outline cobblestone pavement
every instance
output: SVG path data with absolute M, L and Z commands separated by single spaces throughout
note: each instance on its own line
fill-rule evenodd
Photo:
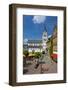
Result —
M 23 66 L 24 70 L 24 74 L 39 74 L 44 73 L 42 74 L 51 73 L 57 73 L 57 63 L 53 61 L 49 58 L 49 56 L 46 57 L 46 55 L 44 59 L 46 59 L 44 60 L 49 59 L 47 61 L 49 62 L 42 64 L 38 64 L 40 65 L 36 68 L 35 69 L 36 65 L 36 60 L 31 60 L 33 61 L 29 60 L 26 62 L 27 64 L 24 68 Z

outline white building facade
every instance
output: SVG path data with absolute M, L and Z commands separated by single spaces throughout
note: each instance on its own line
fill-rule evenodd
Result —
M 28 51 L 31 52 L 42 52 L 42 40 L 28 40 Z
M 42 38 L 41 40 L 29 40 L 27 41 L 27 45 L 24 45 L 24 48 L 30 52 L 40 52 L 45 51 L 46 52 L 47 47 L 47 43 L 46 45 L 48 38 L 48 36 L 46 30 L 44 33 L 43 31 Z

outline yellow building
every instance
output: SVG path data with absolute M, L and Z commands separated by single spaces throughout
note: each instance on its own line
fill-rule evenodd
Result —
M 57 27 L 55 27 L 53 32 L 52 36 L 53 48 L 53 53 L 57 53 Z
M 47 44 L 48 50 L 50 55 L 54 53 L 57 53 L 57 27 L 55 25 L 54 30 L 51 37 L 48 39 Z

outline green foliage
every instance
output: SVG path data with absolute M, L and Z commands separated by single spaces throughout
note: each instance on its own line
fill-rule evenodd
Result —
M 40 58 L 41 56 L 41 52 L 35 52 L 35 58 Z
M 24 50 L 23 53 L 26 57 L 30 54 L 29 53 L 28 50 Z
M 36 52 L 33 50 L 32 53 L 33 54 Z
M 50 56 L 53 52 L 53 39 L 51 37 L 51 47 L 50 45 L 49 50 Z

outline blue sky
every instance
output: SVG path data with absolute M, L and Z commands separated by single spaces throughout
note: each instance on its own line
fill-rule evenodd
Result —
M 24 40 L 33 40 L 42 39 L 42 34 L 46 29 L 49 37 L 52 33 L 55 26 L 57 26 L 57 16 L 40 16 L 28 15 L 24 15 L 23 18 L 23 36 Z M 45 27 L 46 27 L 46 28 L 45 29 Z

